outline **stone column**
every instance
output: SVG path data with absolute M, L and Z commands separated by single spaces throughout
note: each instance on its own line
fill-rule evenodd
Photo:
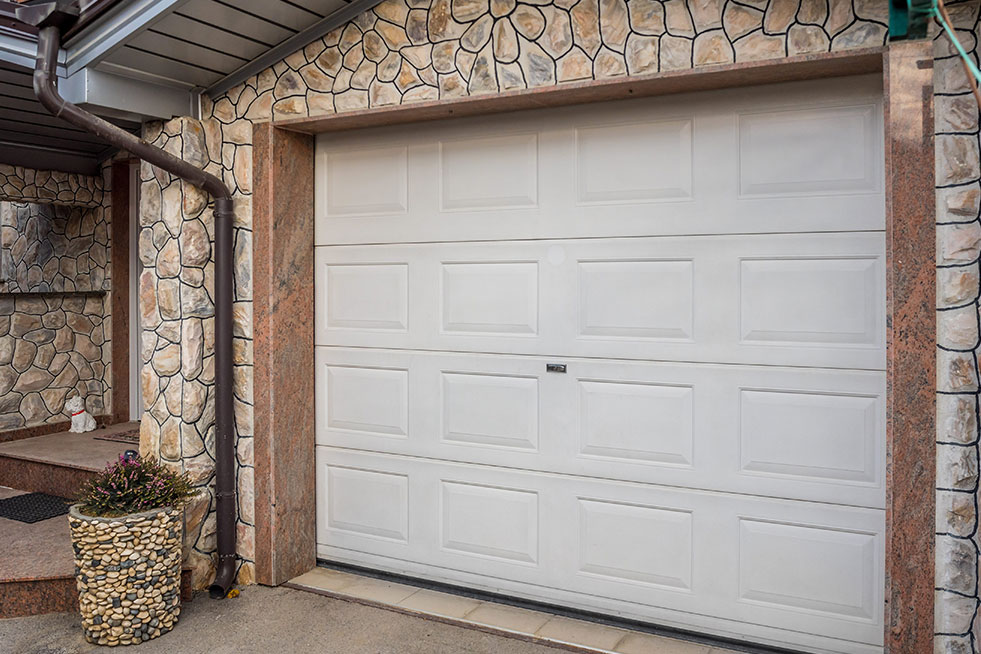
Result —
M 214 274 L 211 259 L 212 223 L 206 193 L 144 162 L 141 167 L 139 252 L 144 268 L 139 281 L 140 298 L 142 390 L 145 412 L 141 426 L 141 455 L 156 457 L 191 476 L 193 483 L 201 488 L 201 496 L 187 507 L 184 550 L 185 562 L 194 569 L 194 584 L 200 587 L 209 583 L 214 571 L 215 525 L 212 484 L 214 464 L 214 305 Z M 154 144 L 201 167 L 211 166 L 201 125 L 192 119 L 180 118 L 164 124 L 148 124 L 145 137 Z
M 978 589 L 979 549 L 977 501 L 979 466 L 978 400 L 979 314 L 979 257 L 981 253 L 981 165 L 979 161 L 978 108 L 959 58 L 946 36 L 941 35 L 934 44 L 937 255 L 937 412 L 936 583 L 935 652 L 947 654 L 976 654 L 981 633 Z M 977 43 L 981 27 L 978 2 L 947 3 L 958 38 L 977 60 Z
M 141 167 L 141 197 L 139 249 L 144 269 L 139 281 L 140 297 L 142 384 L 145 412 L 141 428 L 141 454 L 157 457 L 174 468 L 187 472 L 202 494 L 185 509 L 185 563 L 193 569 L 193 584 L 200 589 L 212 582 L 215 566 L 216 529 L 214 496 L 215 424 L 213 207 L 205 192 L 145 163 Z M 251 239 L 239 216 L 250 214 L 247 195 L 251 178 L 251 153 L 239 154 L 221 141 L 221 130 L 186 116 L 166 122 L 146 125 L 146 140 L 224 179 L 234 193 L 236 203 L 234 341 L 234 392 L 240 497 L 238 510 L 239 583 L 254 581 L 252 518 L 252 394 L 251 371 L 252 350 L 251 285 Z

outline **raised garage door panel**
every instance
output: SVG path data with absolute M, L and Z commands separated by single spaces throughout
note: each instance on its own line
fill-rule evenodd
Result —
M 317 445 L 371 450 L 418 457 L 621 480 L 883 508 L 884 504 L 884 377 L 877 372 L 759 366 L 699 365 L 564 358 L 567 374 L 547 373 L 548 358 L 332 348 L 317 348 L 318 396 Z
M 319 137 L 316 241 L 317 245 L 651 235 L 881 230 L 884 226 L 882 203 L 882 133 L 880 80 L 859 77 L 791 85 L 764 97 L 755 88 L 607 104 L 600 112 L 592 105 L 458 121 L 442 121 Z
M 328 345 L 666 360 L 884 369 L 884 242 L 880 233 L 679 237 L 325 247 L 317 250 L 316 342 Z
M 885 425 L 885 267 L 881 80 L 853 78 L 573 107 L 319 136 L 317 152 L 316 331 L 318 554 L 324 558 L 803 651 L 858 654 L 881 653 L 883 640 Z M 546 372 L 546 364 L 564 364 L 565 373 Z
M 784 642 L 823 646 L 831 651 L 872 652 L 882 630 L 884 512 L 818 503 L 787 502 L 768 498 L 624 483 L 329 448 L 318 448 L 318 537 L 320 554 L 339 561 L 375 565 L 395 571 L 558 603 L 730 634 L 756 631 L 772 643 L 782 640 L 772 627 L 803 632 L 782 637 Z M 332 519 L 330 508 L 349 505 L 361 508 L 354 523 Z M 375 504 L 383 508 L 384 522 L 369 508 Z M 828 636 L 858 641 L 838 645 Z

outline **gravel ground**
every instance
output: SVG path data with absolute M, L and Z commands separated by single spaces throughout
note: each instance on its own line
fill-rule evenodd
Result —
M 75 612 L 0 620 L 0 654 L 86 654 L 90 653 L 143 654 L 501 654 L 559 654 L 562 650 L 471 630 L 291 589 L 253 586 L 245 589 L 238 598 L 215 602 L 202 593 L 183 608 L 178 625 L 172 632 L 132 649 L 127 647 L 105 648 L 88 644 L 82 637 L 79 617 Z

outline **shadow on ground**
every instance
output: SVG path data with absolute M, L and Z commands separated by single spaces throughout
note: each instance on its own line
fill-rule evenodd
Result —
M 462 628 L 286 588 L 249 587 L 237 598 L 217 602 L 200 595 L 184 607 L 177 627 L 170 633 L 135 647 L 103 648 L 86 643 L 82 637 L 79 615 L 68 613 L 0 620 L 0 654 L 80 654 L 113 652 L 120 654 L 273 654 L 557 654 L 556 649 Z

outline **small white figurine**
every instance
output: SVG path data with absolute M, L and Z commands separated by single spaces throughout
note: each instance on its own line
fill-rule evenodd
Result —
M 96 423 L 94 417 L 85 410 L 84 400 L 78 394 L 68 399 L 65 404 L 65 409 L 71 414 L 71 425 L 70 432 L 75 433 L 83 433 L 91 431 L 96 428 Z

